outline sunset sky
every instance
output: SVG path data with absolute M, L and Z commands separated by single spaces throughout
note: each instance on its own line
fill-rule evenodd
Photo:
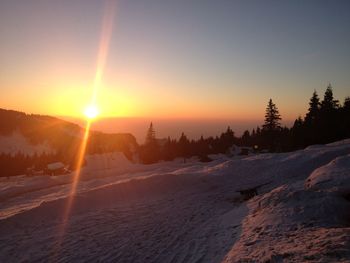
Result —
M 269 98 L 273 99 L 285 120 L 293 119 L 305 113 L 308 101 L 315 88 L 321 97 L 330 81 L 334 89 L 335 97 L 341 101 L 350 94 L 350 1 L 189 1 L 144 0 L 104 1 L 47 1 L 31 1 L 1 0 L 0 5 L 0 107 L 34 113 L 47 114 L 59 116 L 81 117 L 86 106 L 90 104 L 95 92 L 95 102 L 102 117 L 202 118 L 257 120 L 263 118 L 265 108 Z

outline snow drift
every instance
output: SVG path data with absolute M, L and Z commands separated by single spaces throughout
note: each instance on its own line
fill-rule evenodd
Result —
M 62 234 L 63 215 L 66 208 L 74 175 L 48 178 L 19 178 L 0 179 L 0 261 L 67 262 L 80 261 L 127 262 L 298 262 L 306 261 L 323 262 L 348 262 L 350 258 L 350 212 L 349 190 L 350 164 L 350 139 L 331 144 L 312 146 L 300 151 L 277 154 L 264 154 L 230 158 L 220 155 L 208 164 L 192 160 L 185 164 L 179 161 L 160 163 L 146 166 L 132 163 L 117 155 L 91 156 L 80 180 L 66 226 Z M 238 191 L 260 185 L 258 195 L 247 201 L 243 200 Z

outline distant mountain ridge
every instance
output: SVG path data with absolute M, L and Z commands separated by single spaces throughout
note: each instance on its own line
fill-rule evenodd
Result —
M 29 145 L 33 146 L 33 153 L 41 154 L 35 151 L 39 145 L 46 145 L 40 150 L 48 153 L 52 152 L 61 153 L 67 156 L 76 155 L 81 144 L 85 129 L 76 124 L 54 117 L 45 115 L 29 114 L 17 111 L 2 109 L 0 107 L 0 138 L 5 139 L 15 135 L 18 141 L 19 136 L 23 136 L 28 143 L 27 147 Z M 89 140 L 86 151 L 87 154 L 92 154 L 117 151 L 124 153 L 127 158 L 131 159 L 132 154 L 138 147 L 135 137 L 131 134 L 127 133 L 115 134 L 110 134 L 94 131 L 90 131 Z M 28 154 L 28 150 L 22 151 L 17 146 L 13 145 L 12 149 L 17 150 L 24 154 Z M 9 153 L 4 149 L 4 145 L 0 143 L 0 153 Z M 7 147 L 11 147 L 11 141 L 7 139 Z M 16 152 L 12 152 L 14 155 Z

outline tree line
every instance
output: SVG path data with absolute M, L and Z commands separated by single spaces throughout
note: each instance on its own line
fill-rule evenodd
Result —
M 208 154 L 228 153 L 233 145 L 251 147 L 256 151 L 283 152 L 301 149 L 313 144 L 324 144 L 347 138 L 350 138 L 350 97 L 346 97 L 342 106 L 338 100 L 334 99 L 332 86 L 329 84 L 321 101 L 316 90 L 314 91 L 310 99 L 308 111 L 304 117 L 299 116 L 295 121 L 291 128 L 286 127 L 282 127 L 281 122 L 282 118 L 276 105 L 271 98 L 268 102 L 265 113 L 264 124 L 250 131 L 246 129 L 240 137 L 236 137 L 234 132 L 229 126 L 220 136 L 204 138 L 202 136 L 197 140 L 189 140 L 183 132 L 178 140 L 169 137 L 165 140 L 160 140 L 156 139 L 153 123 L 151 123 L 146 135 L 145 143 L 139 147 L 139 154 L 142 162 L 148 164 L 163 160 L 169 161 L 179 157 L 186 159 L 192 156 L 198 156 L 201 161 L 209 161 Z
M 20 152 L 15 154 L 5 153 L 0 153 L 0 162 L 1 172 L 0 176 L 6 176 L 6 177 L 15 175 L 26 174 L 28 168 L 32 167 L 33 169 L 38 171 L 46 168 L 47 164 L 55 162 L 64 158 L 61 154 L 53 153 L 46 153 L 44 152 L 40 154 L 35 153 L 32 155 L 24 154 Z
M 342 105 L 333 96 L 333 91 L 330 84 L 326 89 L 322 101 L 315 90 L 310 98 L 308 111 L 304 117 L 298 116 L 291 128 L 281 126 L 282 118 L 276 105 L 271 98 L 268 102 L 265 113 L 264 125 L 258 126 L 250 131 L 246 129 L 241 136 L 236 136 L 233 130 L 229 127 L 218 136 L 205 138 L 201 136 L 198 140 L 189 139 L 183 132 L 178 140 L 169 137 L 161 140 L 157 139 L 153 123 L 151 123 L 146 135 L 146 139 L 143 145 L 138 146 L 134 137 L 128 134 L 105 134 L 96 132 L 90 137 L 87 149 L 87 153 L 104 153 L 118 150 L 123 152 L 127 158 L 132 159 L 134 153 L 138 153 L 141 162 L 148 164 L 157 162 L 161 160 L 170 161 L 176 158 L 183 158 L 184 160 L 197 155 L 202 162 L 210 161 L 209 154 L 229 154 L 233 145 L 251 147 L 256 151 L 283 152 L 301 149 L 313 144 L 324 144 L 350 137 L 350 97 L 346 97 Z M 60 161 L 68 165 L 70 169 L 75 169 L 80 141 L 77 137 L 60 132 L 62 125 L 72 125 L 44 116 L 27 115 L 13 111 L 0 110 L 0 119 L 6 121 L 9 125 L 0 126 L 0 134 L 6 136 L 19 127 L 20 131 L 31 131 L 30 141 L 36 143 L 50 135 L 51 139 L 55 138 L 54 153 L 46 153 L 30 155 L 19 153 L 14 155 L 4 153 L 0 154 L 0 166 L 2 170 L 0 176 L 6 176 L 24 174 L 27 168 L 32 167 L 40 171 L 49 163 Z M 30 119 L 35 118 L 36 124 L 40 116 L 40 121 L 47 120 L 50 124 L 44 123 L 45 129 L 41 129 L 44 124 L 36 125 Z M 41 136 L 43 132 L 48 136 Z M 37 137 L 40 139 L 32 140 Z

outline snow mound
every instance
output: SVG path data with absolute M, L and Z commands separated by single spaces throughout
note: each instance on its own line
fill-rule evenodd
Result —
M 331 262 L 344 260 L 350 256 L 350 240 L 349 236 L 350 232 L 350 202 L 340 196 L 325 192 L 308 191 L 303 188 L 303 182 L 301 181 L 293 185 L 283 185 L 262 196 L 257 197 L 249 202 L 250 211 L 247 217 L 243 220 L 242 233 L 239 239 L 225 258 L 224 262 L 303 262 L 307 260 L 315 260 L 318 262 Z
M 350 199 L 347 193 L 350 159 L 350 139 L 335 143 L 311 147 L 295 152 L 274 154 L 270 153 L 229 158 L 224 155 L 217 155 L 212 162 L 202 163 L 194 158 L 183 163 L 183 159 L 149 165 L 132 163 L 119 153 L 86 156 L 86 166 L 82 170 L 73 200 L 71 194 L 72 184 L 75 174 L 47 177 L 22 177 L 0 178 L 0 244 L 0 262 L 51 261 L 73 262 L 77 261 L 130 262 L 350 262 Z M 68 205 L 72 204 L 58 255 L 54 250 L 62 237 L 54 230 L 62 228 L 62 216 Z M 258 195 L 247 201 L 239 195 L 241 190 L 256 188 Z
M 327 164 L 315 169 L 306 180 L 299 180 L 293 183 L 281 185 L 262 195 L 256 197 L 248 202 L 249 212 L 247 217 L 243 220 L 241 237 L 226 256 L 223 262 L 302 262 L 312 260 L 316 262 L 343 262 L 349 259 L 350 255 L 350 201 L 349 197 L 350 183 L 350 154 L 337 157 Z M 292 160 L 298 153 L 289 154 L 288 159 Z
M 335 147 L 339 146 L 344 145 L 349 145 L 350 143 L 350 138 L 348 139 L 346 139 L 338 141 L 331 143 L 325 145 L 330 146 L 337 146 Z
M 307 179 L 305 183 L 305 188 L 312 190 L 326 190 L 335 192 L 346 193 L 350 193 L 350 153 L 349 155 L 338 157 L 327 164 L 315 170 Z
M 114 152 L 112 153 L 98 154 L 90 155 L 86 156 L 86 170 L 91 170 L 89 171 L 108 169 L 130 167 L 128 166 L 132 165 L 131 161 L 127 159 L 123 153 L 119 152 Z

